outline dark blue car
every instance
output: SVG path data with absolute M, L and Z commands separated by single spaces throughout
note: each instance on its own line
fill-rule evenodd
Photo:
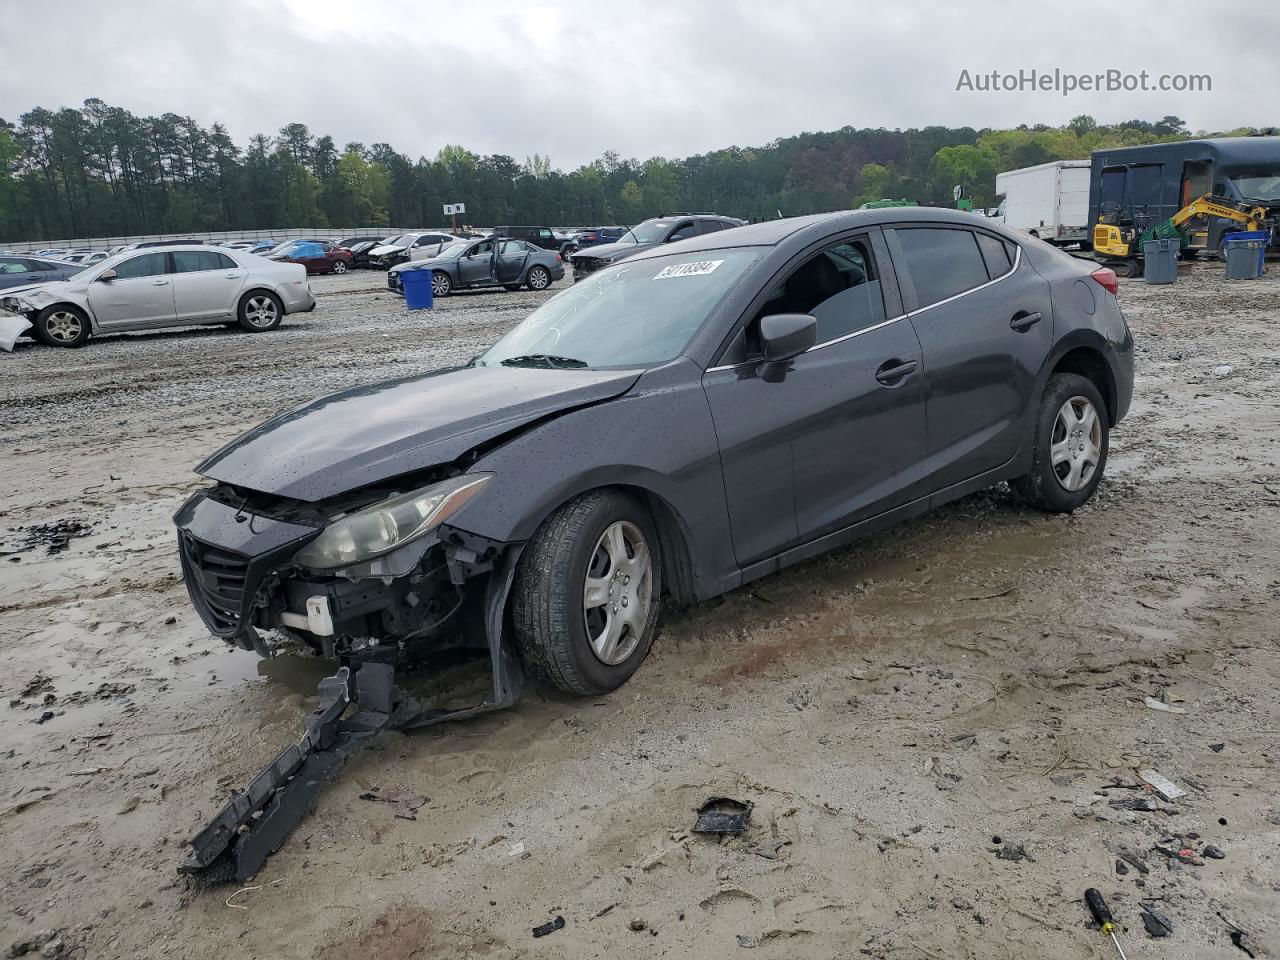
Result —
M 64 280 L 84 269 L 84 265 L 49 259 L 11 255 L 0 255 L 0 290 L 52 281 Z

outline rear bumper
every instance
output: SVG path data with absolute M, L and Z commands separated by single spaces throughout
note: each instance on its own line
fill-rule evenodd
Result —
M 306 280 L 289 283 L 280 291 L 286 314 L 310 312 L 316 308 L 316 301 Z

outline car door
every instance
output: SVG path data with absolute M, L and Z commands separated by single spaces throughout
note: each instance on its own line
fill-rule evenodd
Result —
M 213 251 L 174 251 L 172 255 L 175 316 L 178 322 L 187 321 L 198 322 L 225 318 L 234 314 L 237 298 L 248 272 L 227 255 Z
M 1025 438 L 1026 413 L 1035 407 L 1032 391 L 1052 344 L 1052 308 L 1049 284 L 1022 255 L 1019 245 L 996 234 L 957 225 L 912 225 L 887 230 L 905 301 L 923 351 L 928 397 L 928 487 L 936 492 L 998 468 L 1014 457 Z
M 486 240 L 473 245 L 458 261 L 459 284 L 466 285 L 487 284 L 491 282 L 493 242 Z
M 114 265 L 116 277 L 110 280 L 98 279 L 89 286 L 88 299 L 98 326 L 102 331 L 114 328 L 171 325 L 175 322 L 174 296 L 169 252 L 150 252 L 139 254 Z
M 531 252 L 530 248 L 523 242 L 518 240 L 509 240 L 500 242 L 497 264 L 497 283 L 502 284 L 511 284 L 520 282 Z
M 703 383 L 715 422 L 737 560 L 745 565 L 881 513 L 917 496 L 926 422 L 920 346 L 904 314 L 884 240 L 877 228 L 822 242 L 796 259 L 767 295 L 758 298 L 725 355 L 704 374 Z M 757 377 L 759 320 L 768 314 L 797 312 L 812 314 L 818 322 L 817 343 L 796 359 L 782 383 L 769 383 Z

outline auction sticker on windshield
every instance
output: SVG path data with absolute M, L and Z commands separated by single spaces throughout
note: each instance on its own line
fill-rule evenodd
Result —
M 653 279 L 663 279 L 677 277 L 699 276 L 709 274 L 722 264 L 724 259 L 692 262 L 664 267 Z

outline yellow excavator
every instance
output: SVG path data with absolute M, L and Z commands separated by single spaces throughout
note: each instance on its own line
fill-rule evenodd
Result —
M 1148 240 L 1161 239 L 1178 239 L 1182 250 L 1197 249 L 1183 226 L 1199 218 L 1220 217 L 1240 224 L 1240 229 L 1246 231 L 1268 230 L 1272 225 L 1268 220 L 1267 209 L 1262 206 L 1254 206 L 1211 194 L 1205 194 L 1188 204 L 1164 222 L 1141 231 L 1136 224 L 1124 225 L 1100 222 L 1093 227 L 1093 249 L 1096 258 L 1122 276 L 1132 276 L 1142 255 L 1142 244 Z

